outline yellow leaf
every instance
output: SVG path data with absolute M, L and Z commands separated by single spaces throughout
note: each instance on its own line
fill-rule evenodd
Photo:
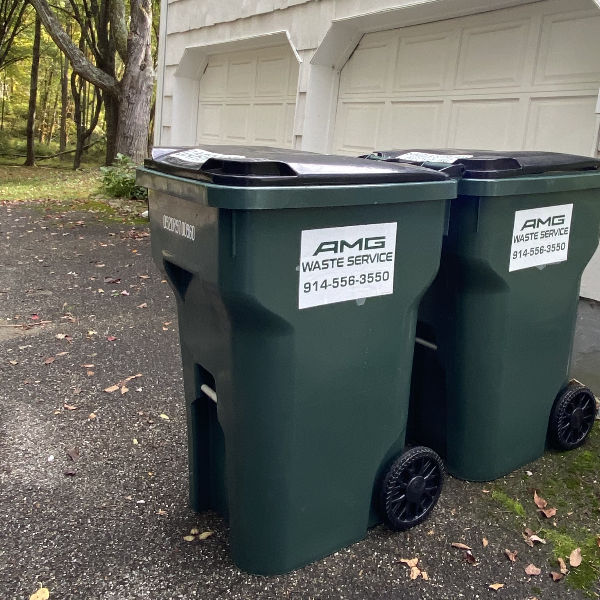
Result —
M 204 540 L 213 535 L 214 532 L 212 531 L 203 531 L 198 537 L 199 540 Z
M 417 568 L 419 567 L 413 566 L 415 567 L 411 567 L 410 578 L 412 580 L 416 579 L 421 573 L 420 569 Z
M 104 389 L 104 392 L 111 393 L 112 393 L 118 390 L 120 386 L 116 385 L 112 385 Z
M 418 565 L 419 560 L 418 558 L 408 559 L 402 558 L 397 561 L 404 564 L 411 568 L 416 567 L 417 563 Z
M 487 586 L 491 589 L 496 591 L 504 587 L 504 584 L 502 583 L 494 583 Z
M 193 542 L 195 540 L 195 536 L 191 535 L 188 535 L 183 537 L 183 539 L 187 542 Z
M 162 413 L 159 415 L 160 417 L 161 418 L 165 420 L 170 420 L 169 416 L 163 413 Z
M 193 528 L 190 530 L 190 534 L 193 535 L 198 535 L 200 533 L 199 529 L 195 528 Z
M 483 537 L 485 538 L 482 538 L 482 545 L 484 548 L 487 547 L 489 543 L 487 538 Z
M 48 589 L 43 587 L 44 588 L 41 588 L 31 595 L 29 600 L 48 600 L 50 594 Z

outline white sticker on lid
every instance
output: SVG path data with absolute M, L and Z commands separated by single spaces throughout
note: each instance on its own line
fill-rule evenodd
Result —
M 394 271 L 397 222 L 307 230 L 302 231 L 299 273 L 299 309 L 307 308 L 350 300 L 393 294 Z
M 178 152 L 169 155 L 168 159 L 174 158 L 179 161 L 186 163 L 197 165 L 201 165 L 211 158 L 242 159 L 247 157 L 240 155 L 231 155 L 216 153 L 201 149 L 194 148 Z
M 437 154 L 418 152 L 409 152 L 404 154 L 395 157 L 395 158 L 413 162 L 423 162 L 444 163 L 451 164 L 455 162 L 456 160 L 466 158 L 472 158 L 474 155 L 455 155 Z
M 568 251 L 573 204 L 561 205 L 516 211 L 514 221 L 509 268 L 509 272 L 549 264 L 563 262 L 568 259 Z

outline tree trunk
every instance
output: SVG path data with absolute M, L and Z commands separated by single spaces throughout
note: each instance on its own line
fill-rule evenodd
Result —
M 59 146 L 59 152 L 63 152 L 66 150 L 67 142 L 67 112 L 69 100 L 68 91 L 69 83 L 68 79 L 69 63 L 68 57 L 64 53 L 61 68 L 61 110 L 60 123 Z M 66 32 L 70 33 L 70 28 L 68 28 Z M 62 159 L 64 155 L 60 157 Z
M 120 85 L 121 95 L 118 113 L 117 134 L 117 152 L 130 156 L 137 163 L 141 163 L 146 156 L 148 131 L 150 116 L 150 106 L 154 82 L 153 65 L 151 51 L 152 0 L 131 0 L 131 13 L 130 32 L 128 40 L 126 67 Z
M 105 161 L 107 166 L 112 164 L 116 158 L 117 150 L 117 132 L 119 113 L 119 101 L 115 96 L 109 95 L 105 95 L 105 111 L 106 133 L 106 154 Z
M 34 42 L 33 46 L 30 85 L 29 106 L 27 124 L 27 157 L 24 166 L 32 166 L 35 164 L 34 147 L 34 133 L 37 91 L 40 54 L 41 22 L 39 16 L 36 16 L 35 25 Z
M 56 122 L 58 102 L 58 91 L 56 91 L 54 95 L 54 100 L 51 114 L 51 118 L 50 123 L 48 129 L 47 142 L 49 146 L 53 139 Z

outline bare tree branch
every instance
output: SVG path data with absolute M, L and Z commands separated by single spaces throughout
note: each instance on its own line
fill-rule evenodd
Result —
M 74 70 L 91 83 L 102 89 L 110 94 L 119 95 L 119 86 L 116 79 L 89 62 L 83 53 L 74 43 L 65 31 L 48 4 L 46 0 L 30 0 L 38 14 L 47 31 L 59 48 L 68 56 Z

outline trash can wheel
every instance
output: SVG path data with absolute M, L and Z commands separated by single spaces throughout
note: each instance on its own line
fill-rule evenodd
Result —
M 441 492 L 444 478 L 444 466 L 440 457 L 432 450 L 426 447 L 420 446 L 411 448 L 393 461 L 385 473 L 380 492 L 381 506 L 385 521 L 390 528 L 397 531 L 403 531 L 415 526 L 425 520 L 437 502 Z
M 549 440 L 554 447 L 561 450 L 570 450 L 578 447 L 583 444 L 593 426 L 596 414 L 596 401 L 593 392 L 587 387 L 576 381 L 571 381 L 558 395 L 553 406 L 549 422 Z

